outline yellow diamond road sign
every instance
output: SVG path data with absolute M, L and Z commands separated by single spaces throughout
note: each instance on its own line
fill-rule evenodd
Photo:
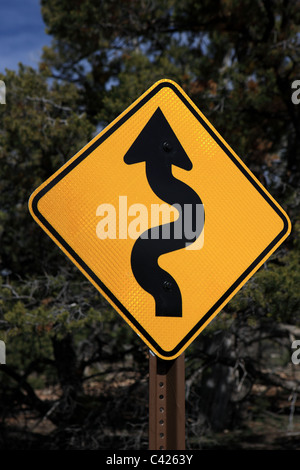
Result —
M 282 209 L 213 127 L 180 87 L 170 80 L 161 80 L 155 84 L 33 193 L 29 202 L 30 211 L 35 220 L 103 295 L 144 341 L 155 354 L 165 359 L 173 359 L 180 355 L 185 349 L 276 249 L 290 233 L 290 221 Z

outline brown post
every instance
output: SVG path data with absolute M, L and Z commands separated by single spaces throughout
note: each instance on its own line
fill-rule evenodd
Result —
M 164 360 L 156 356 L 150 350 L 149 357 L 149 450 L 185 450 L 185 371 L 184 354 L 173 360 Z

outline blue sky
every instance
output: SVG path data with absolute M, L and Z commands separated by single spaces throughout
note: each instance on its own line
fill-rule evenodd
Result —
M 51 37 L 45 33 L 45 25 L 42 19 L 40 8 L 40 0 L 0 0 L 0 73 L 4 73 L 5 69 L 17 70 L 19 62 L 36 68 L 44 45 L 49 45 L 51 41 Z

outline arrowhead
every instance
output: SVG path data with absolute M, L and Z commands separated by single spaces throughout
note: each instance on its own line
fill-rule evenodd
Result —
M 192 163 L 172 129 L 160 108 L 158 107 L 157 109 L 124 156 L 124 162 L 127 164 L 133 164 L 145 161 L 153 164 L 174 165 L 186 170 L 192 170 Z

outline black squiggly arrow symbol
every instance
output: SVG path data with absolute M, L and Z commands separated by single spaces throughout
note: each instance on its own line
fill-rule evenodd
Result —
M 178 285 L 171 275 L 158 266 L 158 258 L 163 254 L 181 249 L 194 242 L 200 235 L 203 229 L 204 216 L 200 217 L 201 223 L 197 222 L 197 210 L 203 211 L 202 201 L 196 192 L 187 185 L 172 175 L 172 164 L 187 170 L 192 170 L 192 163 L 183 148 L 162 112 L 160 108 L 158 108 L 127 152 L 124 157 L 124 162 L 128 165 L 146 161 L 146 174 L 149 185 L 155 194 L 164 201 L 179 209 L 179 217 L 176 221 L 156 227 L 152 227 L 141 235 L 134 244 L 131 255 L 131 264 L 133 273 L 140 286 L 154 297 L 156 305 L 156 316 L 182 317 L 182 296 Z M 193 232 L 192 238 L 186 236 L 186 222 L 186 218 Z M 163 238 L 163 231 L 168 228 L 168 238 Z M 189 212 L 187 217 L 187 208 Z

